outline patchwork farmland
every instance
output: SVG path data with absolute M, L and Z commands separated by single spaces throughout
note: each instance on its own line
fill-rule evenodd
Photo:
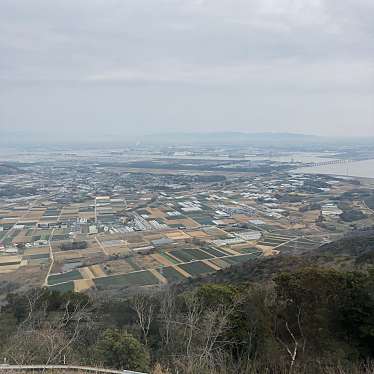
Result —
M 83 292 L 87 290 L 128 289 L 135 287 L 152 287 L 184 281 L 189 278 L 199 277 L 247 261 L 252 261 L 261 256 L 272 256 L 282 253 L 311 251 L 323 243 L 344 234 L 350 227 L 350 223 L 346 223 L 331 215 L 338 210 L 331 201 L 336 197 L 352 190 L 352 186 L 346 181 L 329 181 L 328 177 L 313 177 L 313 182 L 324 186 L 319 195 L 314 195 L 312 205 L 308 199 L 310 194 L 302 187 L 309 177 L 293 175 L 292 182 L 286 184 L 288 175 L 277 176 L 265 175 L 254 178 L 232 175 L 227 179 L 215 176 L 192 176 L 181 174 L 154 175 L 131 173 L 92 166 L 93 176 L 96 171 L 105 178 L 107 172 L 124 185 L 107 195 L 98 195 L 96 188 L 85 194 L 79 189 L 86 184 L 84 180 L 73 190 L 77 192 L 73 200 L 64 191 L 66 187 L 55 186 L 46 194 L 19 201 L 0 201 L 0 281 L 14 281 L 26 288 L 29 284 L 22 284 L 23 274 L 28 274 L 31 286 L 45 286 L 55 290 Z M 366 215 L 371 214 L 360 201 L 352 201 L 350 208 L 365 208 Z M 328 218 L 323 218 L 324 226 L 319 224 L 324 211 Z M 369 222 L 368 216 L 362 220 L 362 224 Z M 20 179 L 17 183 L 24 184 L 24 177 Z M 110 184 L 103 183 L 104 191 Z M 95 177 L 93 181 L 95 187 L 97 182 Z

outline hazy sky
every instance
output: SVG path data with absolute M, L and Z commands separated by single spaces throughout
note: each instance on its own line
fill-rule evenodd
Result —
M 331 135 L 374 135 L 374 0 L 0 0 L 0 137 L 11 132 L 44 139 L 50 137 L 65 139 L 123 138 L 127 135 L 171 131 L 281 131 Z

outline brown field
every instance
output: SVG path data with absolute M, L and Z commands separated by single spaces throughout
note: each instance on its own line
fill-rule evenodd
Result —
M 193 231 L 189 231 L 186 233 L 192 237 L 197 238 L 208 238 L 209 236 L 206 232 L 199 230 L 195 230 Z
M 36 221 L 40 220 L 40 219 L 43 215 L 44 211 L 38 211 L 32 212 L 34 211 L 29 211 L 23 218 L 24 221 Z
M 62 208 L 61 213 L 61 215 L 68 215 L 75 214 L 79 213 L 79 208 Z
M 216 266 L 218 265 L 213 262 L 209 260 L 202 260 L 203 264 L 204 263 L 213 269 L 217 271 L 222 269 L 220 268 L 222 267 Z
M 320 213 L 319 209 L 314 211 L 309 211 L 304 213 L 303 216 L 303 221 L 307 223 L 314 223 L 318 217 Z
M 91 288 L 93 288 L 95 287 L 94 282 L 92 279 L 82 279 L 78 280 L 74 280 L 74 291 L 77 292 L 81 292 Z
M 0 282 L 10 282 L 16 284 L 19 288 L 16 290 L 22 292 L 32 288 L 40 287 L 43 283 L 48 270 L 48 264 L 42 265 L 36 265 L 28 264 L 28 266 L 23 266 L 19 268 L 15 271 L 5 274 L 0 274 Z M 0 295 L 0 299 L 4 295 Z M 27 279 L 27 282 L 24 280 Z
M 93 273 L 89 267 L 81 267 L 83 268 L 79 268 L 79 271 L 83 278 L 86 279 L 93 279 L 95 277 Z
M 105 246 L 105 244 L 102 245 L 104 246 L 106 251 L 109 255 L 113 255 L 117 254 L 121 255 L 125 255 L 129 253 L 129 248 L 126 244 L 115 246 Z
M 166 215 L 165 214 L 161 209 L 157 208 L 146 208 L 146 209 L 150 214 L 150 218 L 154 218 L 152 219 L 159 218 L 165 218 Z
M 49 253 L 49 247 L 47 246 L 45 247 L 36 247 L 27 249 L 24 251 L 24 255 L 29 255 L 42 254 Z
M 166 236 L 171 239 L 178 240 L 186 239 L 190 239 L 190 236 L 183 232 L 184 231 L 177 230 L 175 231 L 165 233 Z
M 143 255 L 136 255 L 135 258 L 136 263 L 140 264 L 138 265 L 144 268 L 156 268 L 160 266 L 161 264 L 153 257 L 149 255 L 141 256 Z
M 128 243 L 130 244 L 137 243 L 145 243 L 143 235 L 137 234 L 131 234 L 133 235 L 128 235 L 126 238 Z
M 57 262 L 61 263 L 65 261 L 78 259 L 77 260 L 90 257 L 102 257 L 103 255 L 102 250 L 98 251 L 76 250 L 73 250 L 69 251 L 65 251 L 55 252 L 54 255 L 55 262 Z
M 166 236 L 160 233 L 153 233 L 151 234 L 145 234 L 143 235 L 145 240 L 149 241 L 156 240 L 160 239 L 165 237 Z
M 128 243 L 128 248 L 131 249 L 136 249 L 149 246 L 150 244 L 149 242 L 145 241 L 141 242 L 131 243 Z
M 150 269 L 150 272 L 159 280 L 161 284 L 166 284 L 168 283 L 166 278 L 159 273 L 159 272 L 154 269 Z
M 106 266 L 110 269 L 110 273 L 116 274 L 117 273 L 127 273 L 135 270 L 126 260 L 120 259 L 119 260 L 115 260 L 106 262 Z
M 191 277 L 191 275 L 187 272 L 181 268 L 175 265 L 172 267 L 182 275 L 187 278 Z
M 185 219 L 181 219 L 167 220 L 165 218 L 165 223 L 169 225 L 175 225 L 184 226 L 189 229 L 197 228 L 201 226 L 199 223 L 190 218 L 183 218 Z
M 17 262 L 21 262 L 22 258 L 22 256 L 16 255 L 3 255 L 5 256 L 0 256 L 0 263 L 3 267 L 4 266 L 8 263 Z
M 104 233 L 100 233 L 94 236 L 101 240 L 99 241 L 116 240 L 122 240 L 126 239 L 125 235 L 120 233 L 106 233 L 102 232 Z
M 161 265 L 168 266 L 172 266 L 173 264 L 165 258 L 160 255 L 160 254 L 155 253 L 150 255 L 152 257 Z
M 1 266 L 0 269 L 0 274 L 7 274 L 13 272 L 17 270 L 21 267 L 21 264 L 17 264 L 15 265 L 11 265 Z
M 106 276 L 106 274 L 102 268 L 101 265 L 97 264 L 89 267 L 95 278 L 96 277 Z
M 236 214 L 232 216 L 237 222 L 243 223 L 247 222 L 252 219 L 254 219 L 254 217 L 247 216 L 247 215 L 240 214 Z
M 27 212 L 17 211 L 10 210 L 8 211 L 4 211 L 4 214 L 3 215 L 10 218 L 16 218 L 20 217 Z
M 274 250 L 273 252 L 273 247 L 269 246 L 260 245 L 256 245 L 256 248 L 262 251 L 263 255 L 266 256 L 270 256 L 275 254 Z

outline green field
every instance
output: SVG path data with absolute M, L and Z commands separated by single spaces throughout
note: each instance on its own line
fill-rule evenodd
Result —
M 188 248 L 190 249 L 186 249 L 174 250 L 170 252 L 173 255 L 178 258 L 183 262 L 187 262 L 197 260 L 210 259 L 212 256 L 199 250 L 200 249 L 192 248 Z
M 230 264 L 223 259 L 225 258 L 213 258 L 215 259 L 211 259 L 210 262 L 211 262 L 217 266 L 223 269 L 224 268 L 226 268 L 232 265 Z
M 185 264 L 178 265 L 180 268 L 184 270 L 192 276 L 198 276 L 200 275 L 214 272 L 215 270 L 211 268 L 211 267 L 200 261 L 195 261 L 197 262 L 193 262 Z
M 131 273 L 114 275 L 105 277 L 102 277 L 94 279 L 95 284 L 98 288 L 102 288 L 114 286 L 128 287 L 135 286 L 155 285 L 159 284 L 159 280 L 150 272 L 147 270 L 143 270 L 145 271 L 140 271 Z
M 73 281 L 70 281 L 60 284 L 49 286 L 49 288 L 51 291 L 55 291 L 63 293 L 74 291 L 74 283 Z
M 266 235 L 257 243 L 261 245 L 276 246 L 286 242 L 292 239 L 293 238 L 288 237 L 271 235 Z
M 303 239 L 299 239 L 286 244 L 279 247 L 276 249 L 283 250 L 300 249 L 307 250 L 309 249 L 310 250 L 315 248 L 319 246 L 320 243 L 307 240 L 302 238 Z
M 277 242 L 269 241 L 260 241 L 256 243 L 259 245 L 267 246 L 274 247 L 275 247 L 282 244 L 286 243 L 286 241 Z
M 212 217 L 206 214 L 196 212 L 192 212 L 190 213 L 186 213 L 186 216 L 188 216 L 201 225 L 211 225 L 213 224 L 212 219 Z
M 74 280 L 82 279 L 83 278 L 79 271 L 77 270 L 73 270 L 71 271 L 59 274 L 50 275 L 48 278 L 48 285 L 53 285 L 59 283 L 66 282 Z
M 219 250 L 220 251 L 225 255 L 223 256 L 232 256 L 232 253 L 227 251 L 222 247 L 220 247 Z
M 49 253 L 41 253 L 37 254 L 27 255 L 23 256 L 24 258 L 29 260 L 42 259 L 48 259 L 50 255 Z
M 240 252 L 242 254 L 251 254 L 260 255 L 261 253 L 258 249 L 253 247 L 248 247 L 250 248 L 243 248 L 237 251 Z
M 142 269 L 135 260 L 135 259 L 131 257 L 127 257 L 125 261 L 135 270 L 142 270 Z
M 172 257 L 167 254 L 167 252 L 161 252 L 160 255 L 173 264 L 178 264 L 182 261 L 178 261 Z
M 162 268 L 162 275 L 166 278 L 168 282 L 172 283 L 173 282 L 178 282 L 183 280 L 186 279 L 183 275 L 181 275 L 178 271 L 171 267 L 166 267 Z M 161 269 L 157 269 L 157 270 L 161 275 Z
M 226 253 L 223 253 L 218 250 L 211 247 L 205 247 L 207 248 L 202 248 L 203 251 L 208 253 L 209 254 L 214 257 L 222 257 L 226 255 Z
M 244 255 L 227 257 L 224 258 L 225 261 L 233 265 L 244 262 L 246 261 L 255 259 L 255 258 L 259 256 L 255 254 L 248 254 Z
M 54 234 L 52 238 L 53 241 L 60 241 L 69 239 L 69 235 L 65 234 Z

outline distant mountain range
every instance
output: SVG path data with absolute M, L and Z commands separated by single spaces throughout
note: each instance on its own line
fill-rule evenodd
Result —
M 52 146 L 63 145 L 70 146 L 83 145 L 106 146 L 115 146 L 139 144 L 160 145 L 181 145 L 185 146 L 196 145 L 213 145 L 266 147 L 267 146 L 284 148 L 290 146 L 294 149 L 308 147 L 308 150 L 315 149 L 325 145 L 342 147 L 343 146 L 362 145 L 374 147 L 374 137 L 326 137 L 314 135 L 296 133 L 278 132 L 259 132 L 255 133 L 243 132 L 169 132 L 140 135 L 107 132 L 100 135 L 96 133 L 88 133 L 84 135 L 67 133 L 62 136 L 51 133 L 46 134 L 41 132 L 29 130 L 22 131 L 18 130 L 8 131 L 0 130 L 0 146 L 13 146 L 17 147 L 50 145 Z
M 172 133 L 162 133 L 147 135 L 143 137 L 143 138 L 146 143 L 161 143 L 188 144 L 188 143 L 195 144 L 223 144 L 227 145 L 234 144 L 254 144 L 252 145 L 267 143 L 281 143 L 312 142 L 319 142 L 320 137 L 312 135 L 285 133 L 256 133 L 234 132 L 201 132 L 203 133 L 193 132 L 189 133 L 183 132 L 179 133 L 176 132 Z
M 195 132 L 187 133 L 161 133 L 144 136 L 143 139 L 145 143 L 156 144 L 182 144 L 186 145 L 191 144 L 198 144 L 202 145 L 206 144 L 227 145 L 276 146 L 302 146 L 307 145 L 309 146 L 325 144 L 347 145 L 364 144 L 374 144 L 374 138 L 339 138 L 325 137 L 314 135 L 291 133 L 266 132 L 262 133 L 230 132 L 206 132 L 199 133 Z

